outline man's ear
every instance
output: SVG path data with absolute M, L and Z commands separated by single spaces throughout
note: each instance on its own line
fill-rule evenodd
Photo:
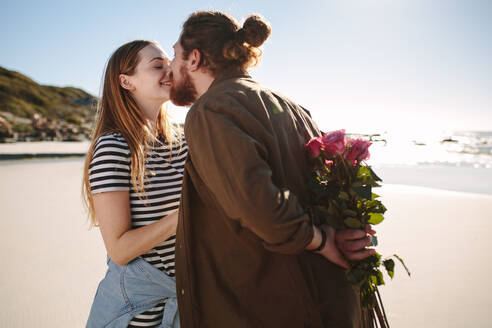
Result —
M 189 71 L 193 72 L 199 69 L 200 68 L 201 58 L 201 54 L 199 50 L 197 49 L 193 49 L 190 53 L 188 58 L 189 62 L 188 66 L 189 70 Z
M 119 77 L 120 86 L 129 91 L 131 91 L 135 90 L 135 88 L 131 82 L 129 76 L 125 74 L 120 74 Z

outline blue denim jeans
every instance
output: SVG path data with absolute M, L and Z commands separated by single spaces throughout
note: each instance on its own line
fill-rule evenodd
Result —
M 141 313 L 154 307 L 164 299 L 167 299 L 164 309 L 162 324 L 158 327 L 167 328 L 180 328 L 177 304 L 175 279 L 170 277 L 141 258 L 136 259 L 126 265 L 120 266 L 116 264 L 108 257 L 108 269 L 105 277 L 100 283 L 93 302 L 86 327 L 89 328 L 112 327 L 127 327 L 132 318 L 137 314 Z

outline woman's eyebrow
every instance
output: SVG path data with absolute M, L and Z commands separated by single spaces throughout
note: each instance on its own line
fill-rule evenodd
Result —
M 156 57 L 152 58 L 149 62 L 149 63 L 157 59 L 161 60 L 165 59 L 162 57 Z

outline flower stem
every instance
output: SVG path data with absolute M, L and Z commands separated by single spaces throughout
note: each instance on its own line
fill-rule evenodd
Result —
M 378 303 L 377 303 L 374 309 L 375 312 L 378 318 L 378 321 L 381 328 L 388 328 L 390 327 L 386 325 L 386 322 L 384 318 Z
M 385 311 L 383 303 L 378 289 L 376 285 L 375 291 L 376 289 L 376 293 L 379 303 L 381 306 L 383 317 L 387 327 L 389 328 L 389 324 Z
M 349 170 L 346 165 L 346 163 L 342 155 L 340 154 L 338 154 L 338 158 L 339 157 L 344 169 L 349 181 L 349 184 L 352 185 L 352 177 Z

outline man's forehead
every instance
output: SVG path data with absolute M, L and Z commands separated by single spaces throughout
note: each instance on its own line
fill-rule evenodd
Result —
M 173 48 L 175 49 L 180 48 L 181 44 L 180 40 L 181 41 L 182 34 L 180 34 L 180 35 L 175 43 L 174 42 Z

